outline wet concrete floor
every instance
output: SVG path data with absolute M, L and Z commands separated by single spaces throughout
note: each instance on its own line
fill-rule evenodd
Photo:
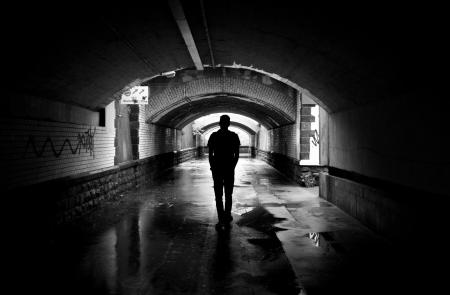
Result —
M 96 211 L 59 229 L 56 235 L 41 253 L 27 253 L 38 258 L 25 268 L 23 278 L 30 277 L 20 286 L 16 286 L 16 293 L 27 290 L 45 294 L 404 294 L 422 291 L 424 287 L 420 282 L 425 276 L 416 274 L 425 270 L 413 268 L 423 265 L 418 261 L 420 255 L 413 257 L 371 231 L 333 205 L 319 198 L 317 188 L 303 188 L 288 180 L 262 161 L 246 158 L 239 161 L 236 173 L 233 210 L 234 219 L 231 229 L 217 232 L 214 226 L 217 221 L 211 175 L 207 160 L 196 160 L 184 163 L 166 172 L 164 176 L 142 188 L 127 193 L 119 200 L 109 201 Z M 30 252 L 40 248 L 30 246 Z

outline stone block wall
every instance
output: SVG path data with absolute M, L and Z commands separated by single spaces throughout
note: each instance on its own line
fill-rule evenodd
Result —
M 31 219 L 42 227 L 40 230 L 48 230 L 60 223 L 66 223 L 95 209 L 105 200 L 119 199 L 124 192 L 138 188 L 160 176 L 165 171 L 175 165 L 197 157 L 197 148 L 192 148 L 174 152 L 166 153 L 143 159 L 117 165 L 96 173 L 86 173 L 59 178 L 28 186 L 12 189 L 5 193 L 14 197 L 7 200 L 6 206 L 12 210 L 20 210 L 26 220 Z

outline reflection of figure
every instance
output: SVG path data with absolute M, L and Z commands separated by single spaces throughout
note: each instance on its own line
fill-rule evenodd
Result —
M 208 142 L 209 152 L 209 161 L 213 176 L 216 205 L 219 222 L 218 226 L 225 225 L 232 221 L 231 211 L 232 201 L 232 197 L 234 182 L 234 170 L 239 158 L 239 150 L 240 142 L 237 134 L 228 130 L 228 126 L 230 125 L 230 117 L 226 115 L 222 115 L 220 118 L 220 130 L 212 133 Z M 225 210 L 222 202 L 223 188 L 225 191 Z
M 222 286 L 220 282 L 222 282 L 227 279 L 232 272 L 234 267 L 233 266 L 234 263 L 231 251 L 230 231 L 219 231 L 217 238 L 216 247 L 213 258 L 213 274 L 214 281 L 220 283 L 215 286 L 215 290 L 219 291 L 218 294 L 221 294 L 220 290 Z

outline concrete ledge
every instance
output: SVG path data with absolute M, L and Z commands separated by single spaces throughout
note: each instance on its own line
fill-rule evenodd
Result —
M 358 220 L 377 233 L 393 241 L 408 241 L 419 236 L 433 232 L 439 232 L 439 230 L 445 222 L 448 199 L 425 192 L 420 192 L 392 185 L 374 186 L 362 183 L 349 179 L 325 173 L 320 173 L 320 180 L 319 193 L 320 197 L 334 204 L 347 213 Z

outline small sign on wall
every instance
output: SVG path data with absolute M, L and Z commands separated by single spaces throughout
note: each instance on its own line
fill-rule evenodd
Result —
M 144 104 L 148 104 L 149 91 L 148 86 L 135 86 L 130 89 L 124 92 L 121 97 L 121 104 L 140 104 L 138 105 Z

